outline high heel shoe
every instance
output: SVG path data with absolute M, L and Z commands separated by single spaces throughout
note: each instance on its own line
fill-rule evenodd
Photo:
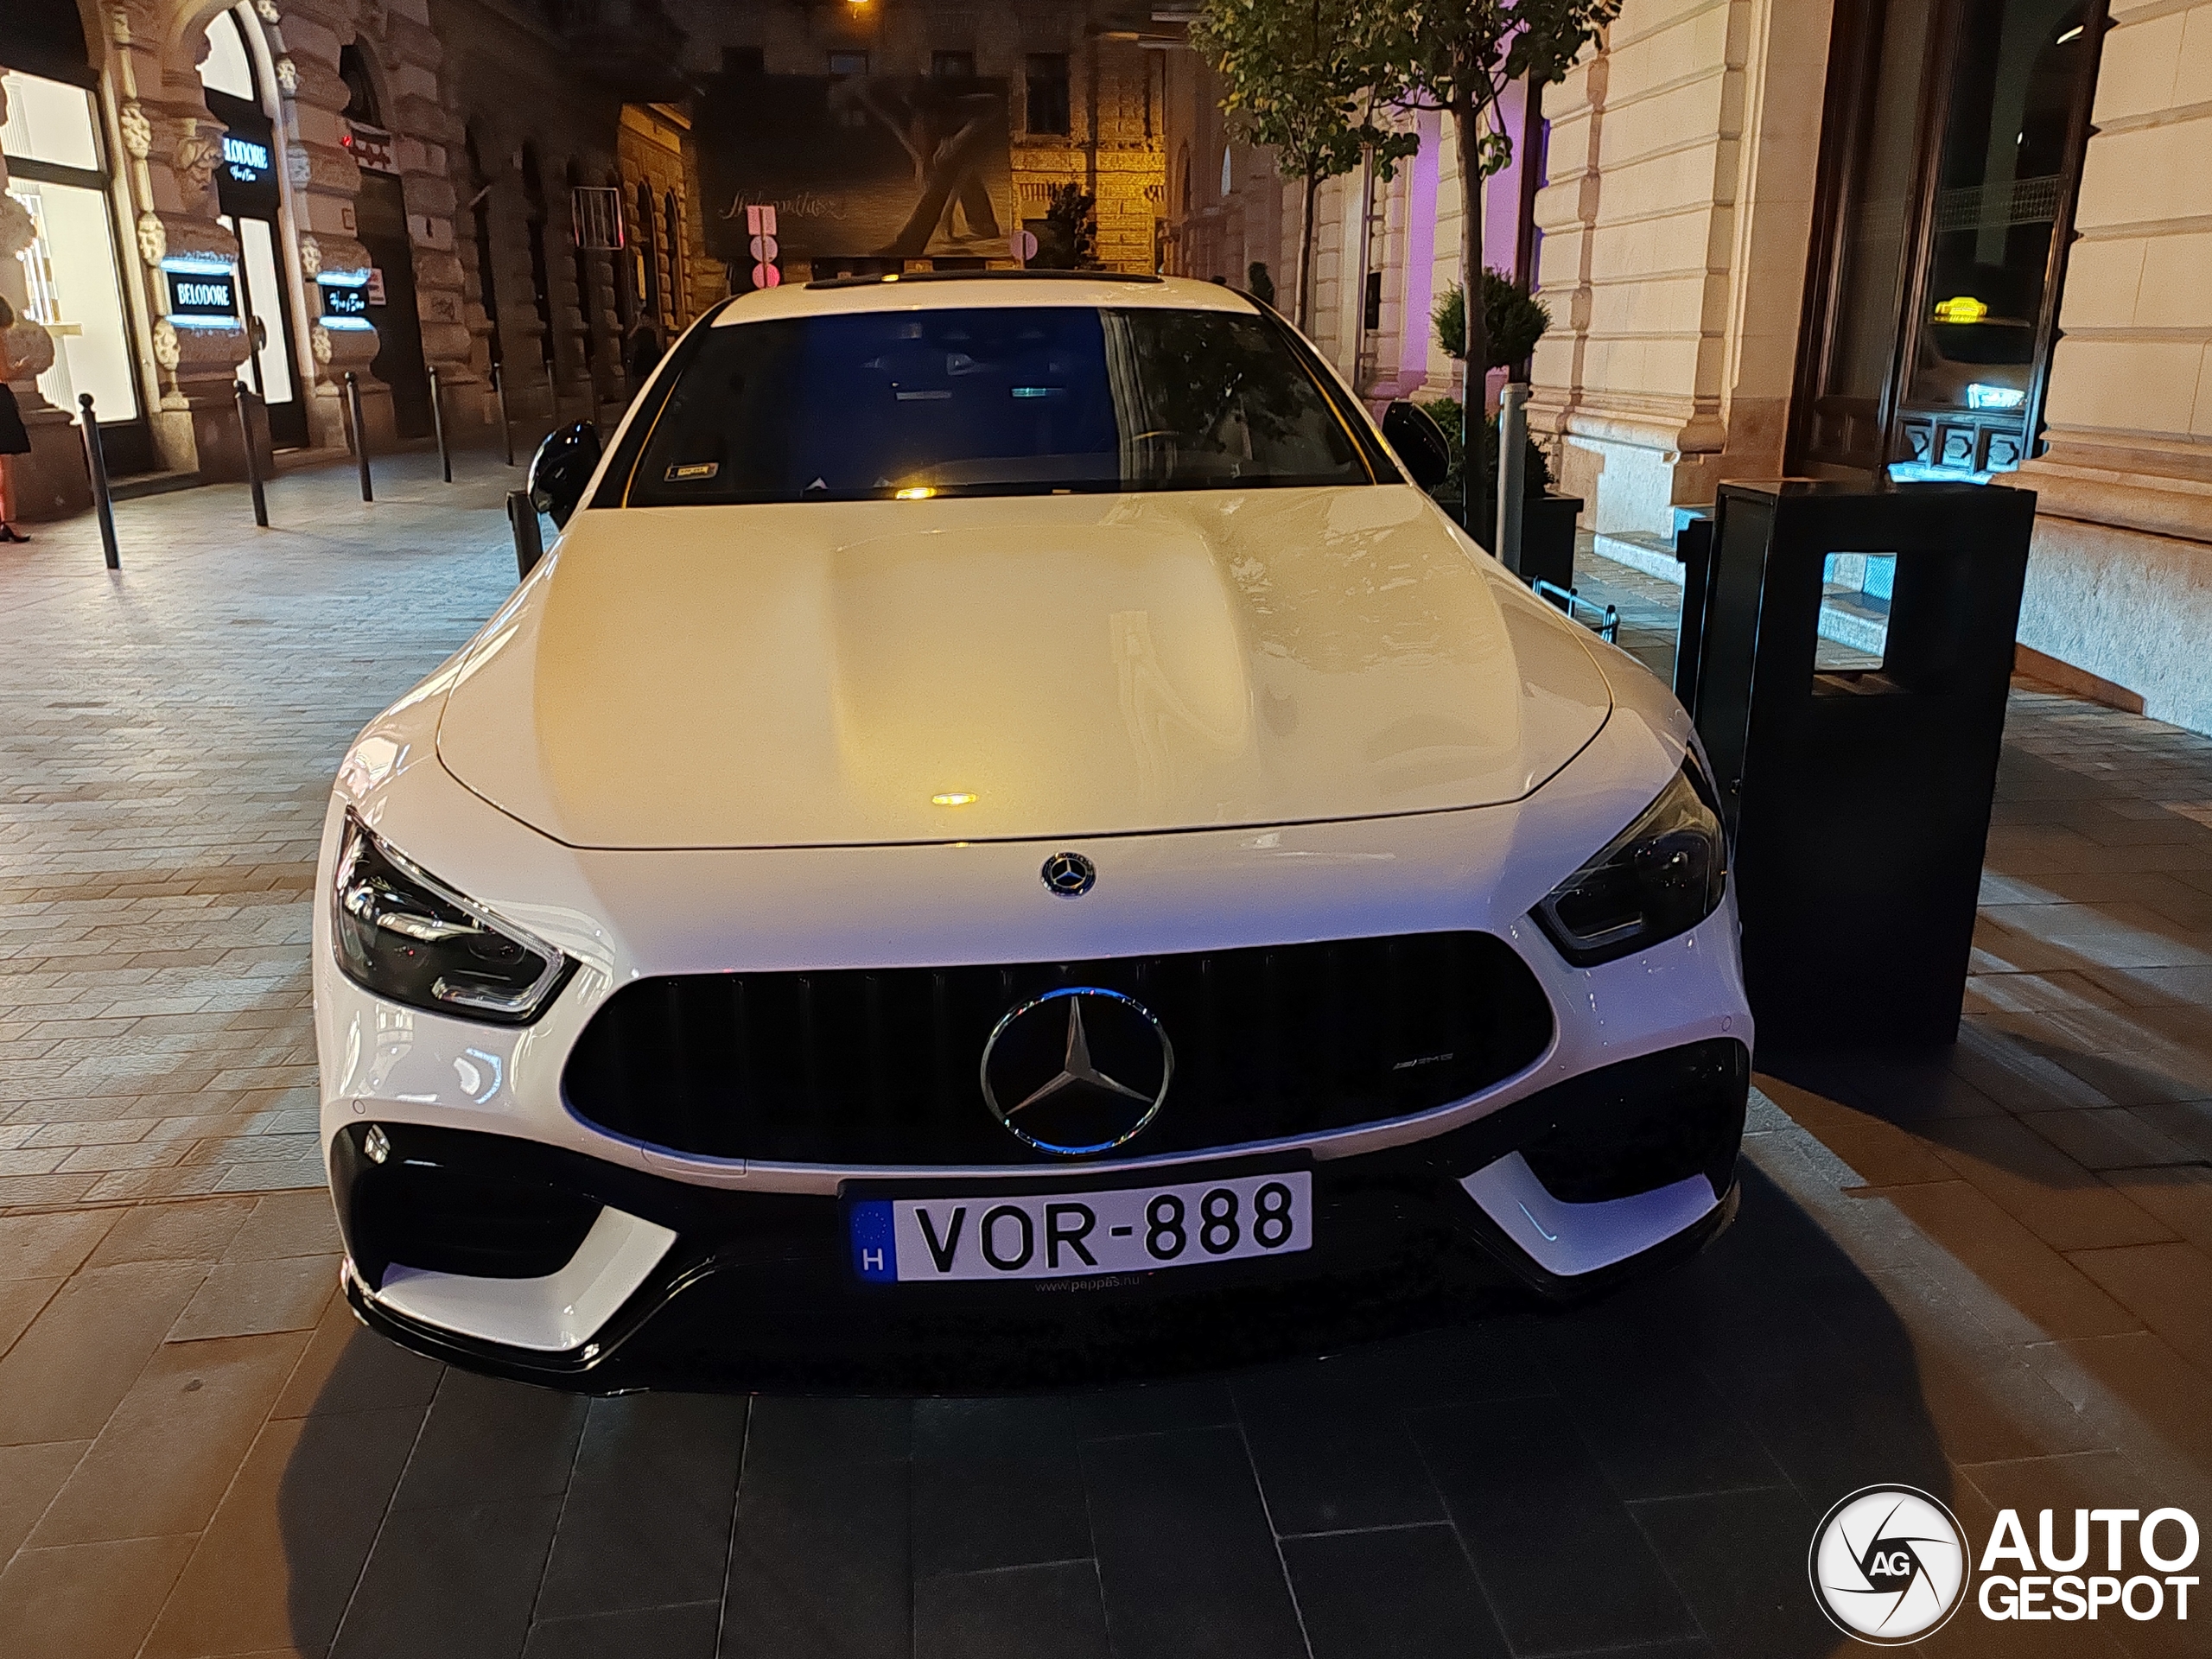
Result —
M 17 531 L 11 525 L 0 523 L 0 543 L 28 543 L 31 538 Z

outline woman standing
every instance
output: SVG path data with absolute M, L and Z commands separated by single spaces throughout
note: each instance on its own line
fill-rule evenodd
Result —
M 10 521 L 13 507 L 12 456 L 29 453 L 30 444 L 14 394 L 4 378 L 0 378 L 0 543 L 26 543 L 30 539 L 15 529 Z M 16 310 L 4 296 L 0 296 L 0 334 L 16 325 Z

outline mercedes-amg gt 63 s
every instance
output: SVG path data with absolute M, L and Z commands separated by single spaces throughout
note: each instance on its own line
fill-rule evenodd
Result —
M 352 1306 L 377 1331 L 452 1363 L 575 1389 L 958 1382 L 1007 1358 L 1072 1354 L 1071 1370 L 1319 1338 L 1336 1319 L 1442 1283 L 1566 1299 L 1699 1246 L 1732 1215 L 1751 1038 L 1717 805 L 1684 712 L 1649 673 L 1535 598 L 1426 495 L 1445 454 L 1427 416 L 1395 404 L 1379 426 L 1307 343 L 1268 308 L 1218 285 L 1081 273 L 817 281 L 728 300 L 679 341 L 602 453 L 588 429 L 555 435 L 532 474 L 561 536 L 474 640 L 364 730 L 342 762 L 322 839 L 314 947 L 322 1127 Z

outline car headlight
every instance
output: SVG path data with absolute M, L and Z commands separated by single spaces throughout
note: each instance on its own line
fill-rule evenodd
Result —
M 1570 963 L 1585 969 L 1621 958 L 1683 933 L 1711 915 L 1722 900 L 1726 878 L 1726 836 L 1694 756 L 1658 798 L 1611 843 L 1543 899 L 1533 912 L 1541 927 Z
M 348 978 L 378 996 L 429 1012 L 503 1024 L 524 1025 L 535 1019 L 566 976 L 571 965 L 560 950 L 509 923 L 498 921 L 384 843 L 348 812 L 332 898 L 333 932 L 338 962 Z

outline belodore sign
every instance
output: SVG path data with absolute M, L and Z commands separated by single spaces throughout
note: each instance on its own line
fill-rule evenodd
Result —
M 746 207 L 772 204 L 778 211 L 779 256 L 791 276 L 803 280 L 813 259 L 995 256 L 1003 258 L 1013 213 L 1006 86 L 1002 80 L 939 77 L 755 76 L 724 77 L 711 84 L 695 123 L 706 211 L 705 235 L 709 253 L 735 265 L 752 262 Z
M 171 271 L 165 272 L 169 297 L 168 315 L 178 318 L 207 319 L 231 319 L 237 315 L 235 279 L 228 274 Z

